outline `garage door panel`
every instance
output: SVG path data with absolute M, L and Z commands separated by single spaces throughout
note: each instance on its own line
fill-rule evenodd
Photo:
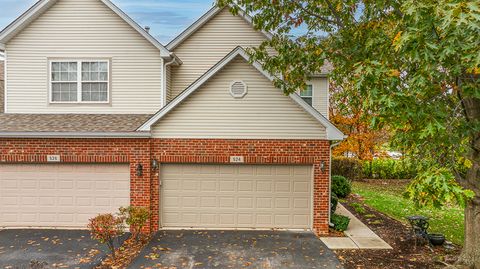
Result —
M 236 223 L 235 219 L 235 215 L 230 213 L 222 213 L 224 214 L 219 214 L 219 226 L 230 227 L 234 227 L 235 223 Z
M 231 192 L 235 191 L 236 183 L 235 181 L 226 180 L 224 181 L 220 181 L 219 184 L 219 190 L 222 192 Z
M 246 175 L 247 176 L 253 176 L 254 174 L 254 168 L 255 167 L 251 166 L 242 165 L 237 167 L 238 171 L 237 174 L 240 179 L 241 177 Z M 244 178 L 246 177 L 243 177 Z
M 220 209 L 224 208 L 228 210 L 229 209 L 235 207 L 235 198 L 231 197 L 219 197 L 219 207 Z
M 271 214 L 257 214 L 256 219 L 256 223 L 260 224 L 261 225 L 273 225 L 272 219 L 273 219 Z
M 241 180 L 237 182 L 238 186 L 237 191 L 242 192 L 250 192 L 254 191 L 253 184 L 255 183 L 251 181 L 251 179 L 249 180 Z
M 201 190 L 204 191 L 217 191 L 217 182 L 214 180 L 205 180 L 200 183 L 201 185 Z
M 161 223 L 163 227 L 216 228 L 296 228 L 307 229 L 311 228 L 311 187 L 312 175 L 310 166 L 251 165 L 192 165 L 170 164 L 161 166 L 161 176 L 163 183 L 161 197 Z
M 251 210 L 254 209 L 254 202 L 252 197 L 238 197 L 237 200 L 237 208 L 241 210 L 242 209 L 247 209 Z
M 257 181 L 256 184 L 256 191 L 260 193 L 261 192 L 267 192 L 269 193 L 273 191 L 272 184 L 272 182 L 268 181 Z
M 275 192 L 280 193 L 278 192 L 283 192 L 290 193 L 291 191 L 291 182 L 289 181 L 279 181 L 274 183 L 275 185 Z
M 255 169 L 256 170 L 256 174 L 257 176 L 266 175 L 271 176 L 272 174 L 272 167 L 270 166 L 260 166 Z
M 218 167 L 219 169 L 219 174 L 222 175 L 234 175 L 236 170 L 236 167 L 232 166 L 229 166 L 223 165 Z
M 123 164 L 119 165 L 115 164 L 1 164 L 0 169 L 0 227 L 60 227 L 85 228 L 89 219 L 100 213 L 108 213 L 116 211 L 121 206 L 127 206 L 130 202 L 130 195 L 129 164 Z
M 278 176 L 285 175 L 283 176 L 288 175 L 286 176 L 291 175 L 292 171 L 291 166 L 278 166 L 275 170 L 275 175 L 280 175 Z M 308 167 L 307 170 L 310 170 Z

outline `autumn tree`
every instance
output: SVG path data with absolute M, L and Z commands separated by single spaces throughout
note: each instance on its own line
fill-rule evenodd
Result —
M 381 153 L 382 147 L 388 142 L 388 132 L 384 129 L 374 129 L 371 125 L 372 116 L 369 111 L 365 111 L 361 103 L 361 98 L 358 94 L 352 95 L 352 91 L 344 88 L 352 85 L 342 84 L 332 82 L 330 88 L 330 103 L 329 112 L 330 120 L 348 137 L 337 146 L 333 148 L 333 155 L 338 156 L 344 156 L 348 154 L 352 154 L 360 160 L 372 160 L 376 153 Z
M 326 59 L 336 67 L 330 77 L 335 81 L 343 81 L 352 85 L 351 92 L 359 95 L 364 110 L 372 113 L 372 126 L 379 128 L 386 126 L 391 129 L 393 142 L 411 154 L 433 158 L 437 164 L 419 178 L 409 189 L 410 196 L 420 204 L 446 202 L 455 200 L 461 202 L 469 198 L 465 208 L 465 245 L 457 263 L 480 269 L 480 92 L 479 88 L 480 58 L 480 2 L 461 0 L 230 0 L 216 0 L 220 6 L 237 4 L 253 17 L 253 22 L 256 28 L 272 32 L 273 38 L 249 52 L 253 59 L 261 63 L 265 69 L 276 76 L 275 85 L 290 93 L 304 86 L 308 74 L 319 73 Z M 279 54 L 271 55 L 266 52 L 268 47 L 274 48 Z M 232 12 L 238 11 L 238 7 L 233 5 Z

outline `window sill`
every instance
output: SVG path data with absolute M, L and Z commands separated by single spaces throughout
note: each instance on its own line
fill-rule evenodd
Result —
M 48 105 L 51 106 L 111 106 L 111 102 L 49 102 Z

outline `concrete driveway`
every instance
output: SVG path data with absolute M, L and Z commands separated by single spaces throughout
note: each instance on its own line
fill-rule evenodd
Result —
M 129 267 L 133 269 L 142 268 L 275 268 L 342 268 L 335 254 L 324 245 L 313 233 L 307 232 L 272 231 L 216 231 L 183 230 L 179 231 L 159 231 Z
M 33 229 L 20 229 L 18 230 L 4 230 L 0 231 L 0 268 L 4 269 L 31 268 L 39 269 L 48 268 L 91 268 L 100 263 L 103 258 L 107 255 L 108 251 L 107 247 L 91 239 L 88 231 L 84 230 L 55 230 Z M 125 235 L 120 241 L 125 240 L 129 235 Z

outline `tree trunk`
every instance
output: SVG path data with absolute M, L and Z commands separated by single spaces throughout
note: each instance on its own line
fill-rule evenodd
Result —
M 469 158 L 472 162 L 472 166 L 468 171 L 466 176 L 464 182 L 460 182 L 461 185 L 471 190 L 475 193 L 475 197 L 467 203 L 465 210 L 465 240 L 463 249 L 457 262 L 457 264 L 467 266 L 474 269 L 480 269 L 480 133 L 473 133 L 470 143 L 471 143 L 471 152 Z M 469 97 L 467 98 L 461 98 L 467 121 L 477 123 L 480 119 L 480 98 Z M 469 77 L 465 76 L 460 86 L 466 81 L 471 83 L 478 79 L 476 76 Z
M 471 156 L 472 166 L 468 171 L 465 179 L 462 185 L 475 192 L 475 196 L 472 200 L 468 201 L 465 210 L 465 218 L 464 216 L 465 224 L 465 240 L 462 252 L 457 263 L 474 269 L 480 269 L 480 193 L 479 189 L 480 183 L 480 150 L 477 149 L 480 142 L 480 135 L 477 134 L 472 140 L 472 148 Z
M 472 143 L 472 151 L 471 156 L 472 166 L 468 171 L 465 180 L 464 185 L 475 192 L 475 197 L 467 203 L 465 210 L 465 218 L 464 216 L 465 224 L 465 240 L 462 252 L 457 263 L 475 269 L 480 269 L 480 195 L 479 191 L 480 179 L 480 152 L 477 148 L 476 144 L 480 141 L 480 136 L 476 135 Z
M 474 269 L 480 269 L 480 204 L 478 201 L 480 197 L 476 197 L 476 200 L 469 201 L 465 209 L 465 241 L 463 249 L 457 263 L 460 265 L 464 265 Z

